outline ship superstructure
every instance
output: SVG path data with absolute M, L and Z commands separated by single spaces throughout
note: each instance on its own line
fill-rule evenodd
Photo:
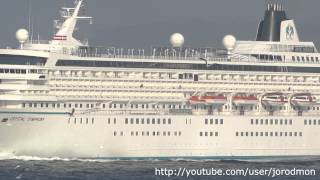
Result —
M 73 34 L 77 20 L 93 18 L 78 16 L 84 0 L 78 0 L 74 8 L 63 8 L 63 23 L 56 23 L 58 29 L 51 41 L 30 41 L 27 30 L 18 30 L 17 37 L 21 45 L 19 49 L 0 49 L 0 83 L 0 151 L 22 155 L 96 157 L 146 157 L 247 156 L 304 156 L 320 154 L 320 143 L 312 138 L 319 134 L 320 122 L 320 55 L 313 42 L 301 42 L 294 21 L 287 18 L 282 4 L 268 4 L 265 15 L 258 28 L 256 41 L 239 41 L 229 34 L 222 40 L 226 49 L 200 48 L 189 48 L 181 46 L 167 47 L 155 47 L 149 52 L 142 49 L 130 49 L 93 47 L 74 38 Z

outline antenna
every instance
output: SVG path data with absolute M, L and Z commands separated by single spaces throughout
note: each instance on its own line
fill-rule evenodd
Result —
M 31 29 L 31 17 L 32 6 L 31 2 L 32 4 L 31 0 L 29 0 L 28 3 L 28 30 L 30 33 Z

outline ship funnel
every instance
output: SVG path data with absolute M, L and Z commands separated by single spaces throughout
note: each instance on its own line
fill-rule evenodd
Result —
M 267 6 L 265 13 L 264 18 L 260 23 L 258 29 L 256 40 L 259 41 L 299 41 L 298 34 L 296 33 L 296 29 L 293 20 L 289 20 L 286 15 L 286 13 L 282 4 L 278 3 L 268 3 Z

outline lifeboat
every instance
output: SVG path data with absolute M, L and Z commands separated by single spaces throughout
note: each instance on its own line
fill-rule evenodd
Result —
M 273 106 L 280 106 L 288 102 L 288 97 L 285 95 L 281 93 L 267 93 L 269 94 L 265 94 L 262 98 L 262 102 L 264 105 Z
M 254 105 L 258 104 L 259 100 L 258 99 L 255 95 L 242 95 L 244 94 L 240 95 L 241 94 L 234 96 L 233 99 L 234 104 L 238 106 Z
M 306 93 L 302 94 L 296 94 L 291 97 L 291 104 L 295 106 L 306 106 L 315 105 L 313 104 L 317 103 L 316 97 L 311 95 L 310 93 Z
M 222 95 L 219 95 L 215 96 L 202 96 L 202 98 L 206 104 L 215 105 L 222 105 L 227 103 L 227 97 L 226 97 Z
M 190 104 L 196 105 L 197 104 L 204 104 L 205 102 L 205 100 L 201 97 L 203 96 L 191 96 L 189 100 Z
M 195 104 L 193 105 L 200 104 L 217 105 L 222 105 L 227 103 L 227 97 L 226 97 L 222 95 L 206 95 L 204 96 L 191 96 L 189 100 L 190 104 Z

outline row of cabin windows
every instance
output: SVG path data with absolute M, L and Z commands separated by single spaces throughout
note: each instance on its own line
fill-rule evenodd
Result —
M 304 125 L 320 125 L 320 120 L 304 120 Z
M 49 103 L 22 103 L 22 107 L 24 108 L 28 107 L 39 108 L 50 108 L 48 107 L 53 108 L 94 108 L 94 104 L 75 104 L 67 103 L 69 104 L 63 103 L 64 104 L 56 103 L 51 104 Z
M 205 119 L 205 124 L 221 124 L 221 126 L 224 122 L 224 120 L 222 119 L 218 120 L 220 119 Z
M 74 119 L 69 118 L 68 120 L 68 124 L 72 124 L 70 123 L 77 124 L 94 124 L 94 120 L 96 119 L 92 118 L 72 118 Z
M 125 124 L 130 124 L 128 123 L 133 124 L 172 124 L 172 122 L 171 118 L 166 119 L 166 118 L 161 119 L 159 118 L 140 118 L 142 119 L 138 118 L 130 118 L 130 121 L 129 118 L 125 118 Z
M 254 124 L 259 125 L 292 125 L 293 122 L 292 119 L 287 120 L 289 119 L 251 119 L 251 124 L 254 125 Z
M 210 137 L 215 136 L 215 137 L 219 136 L 219 133 L 217 132 L 200 132 L 199 136 L 200 134 L 201 138 L 203 136 L 207 137 L 210 136 Z
M 184 109 L 188 107 L 185 105 L 166 104 L 161 105 L 157 105 L 153 104 L 154 105 L 144 104 L 130 104 L 129 106 L 126 104 L 104 104 L 103 103 L 102 108 L 106 109 L 105 108 L 113 109 L 111 108 L 124 108 L 128 107 L 132 109 L 135 108 L 149 109 L 150 108 L 158 108 L 162 107 L 162 108 L 179 109 Z
M 0 73 L 4 73 L 17 74 L 26 74 L 26 70 L 24 69 L 0 69 Z
M 311 57 L 297 56 L 292 56 L 292 61 L 296 62 L 294 61 L 301 62 L 314 62 L 312 63 L 316 62 L 319 63 L 319 57 Z
M 236 134 L 234 135 L 244 137 L 244 136 L 248 137 L 249 136 L 253 137 L 254 136 L 259 137 L 257 136 L 264 137 L 262 136 L 267 137 L 280 137 L 278 136 L 283 137 L 283 136 L 286 137 L 290 136 L 288 137 L 296 136 L 294 137 L 300 136 L 300 137 L 302 136 L 302 132 L 236 132 Z
M 175 132 L 165 131 L 161 132 L 157 131 L 140 131 L 142 132 L 136 131 L 131 131 L 130 134 L 132 136 L 181 136 L 182 134 L 182 132 L 180 131 L 173 131 Z M 124 133 L 122 131 L 119 133 L 116 131 L 114 131 L 113 135 L 116 136 L 121 135 L 119 136 L 124 136 Z

